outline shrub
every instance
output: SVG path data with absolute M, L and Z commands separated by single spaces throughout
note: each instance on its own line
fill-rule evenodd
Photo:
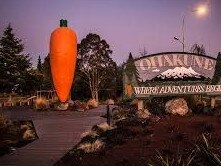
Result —
M 35 108 L 39 110 L 47 109 L 49 107 L 47 99 L 43 97 L 36 99 L 35 104 Z
M 93 137 L 94 138 L 98 136 L 97 132 L 95 131 L 87 131 L 81 134 L 81 136 L 82 138 L 88 136 Z
M 103 129 L 103 133 L 104 132 L 108 130 L 112 130 L 113 128 L 113 127 L 109 125 L 105 122 L 106 123 L 102 123 L 98 125 L 97 125 L 102 131 Z
M 80 149 L 87 153 L 91 153 L 100 151 L 103 147 L 104 148 L 105 145 L 104 142 L 98 139 L 94 142 L 92 143 L 83 143 L 79 145 L 77 149 Z
M 181 155 L 179 151 L 174 155 L 173 154 L 169 155 L 164 155 L 158 151 L 157 152 L 156 157 L 154 161 L 149 161 L 148 164 L 149 166 L 153 165 L 170 166 L 201 166 L 205 165 L 212 166 L 216 166 L 221 165 L 221 145 L 219 141 L 218 142 L 213 139 L 212 139 L 211 135 L 206 135 L 202 134 L 202 136 L 200 140 L 195 144 L 195 148 L 190 152 L 188 156 Z
M 36 136 L 34 131 L 29 129 L 27 129 L 24 133 L 22 137 L 24 140 L 31 140 L 36 139 Z
M 193 165 L 215 165 L 221 165 L 221 146 L 220 141 L 218 141 L 214 139 L 212 139 L 212 135 L 209 134 L 209 135 L 202 134 L 201 140 L 199 140 L 199 141 L 196 145 L 195 155 L 193 159 Z
M 98 102 L 94 99 L 90 99 L 87 103 L 87 107 L 90 109 L 97 108 L 98 106 Z

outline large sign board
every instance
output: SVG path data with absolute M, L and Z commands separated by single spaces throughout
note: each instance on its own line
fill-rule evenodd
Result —
M 165 52 L 167 53 L 162 53 L 145 56 L 137 59 L 133 59 L 130 55 L 128 62 L 124 68 L 124 95 L 127 97 L 139 97 L 158 96 L 172 94 L 170 95 L 183 94 L 205 94 L 210 95 L 214 94 L 221 93 L 221 89 L 220 85 L 208 85 L 209 81 L 213 78 L 214 73 L 216 64 L 216 59 L 208 56 L 195 54 L 191 53 L 177 52 Z

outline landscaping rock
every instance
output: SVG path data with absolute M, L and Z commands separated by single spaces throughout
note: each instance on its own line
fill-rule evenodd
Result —
M 187 103 L 183 98 L 179 98 L 177 99 L 173 99 L 168 101 L 165 105 L 165 111 L 170 114 L 176 115 L 177 114 L 182 116 L 187 114 L 189 110 Z
M 151 115 L 151 113 L 146 109 L 142 109 L 144 110 L 139 110 L 136 112 L 136 116 L 141 119 L 145 119 L 150 117 Z
M 73 100 L 70 99 L 68 102 L 70 108 L 71 107 L 75 105 L 73 104 L 75 104 Z
M 64 111 L 68 109 L 69 104 L 67 103 L 61 103 L 61 104 L 57 106 L 56 110 Z
M 77 100 L 73 101 L 73 102 L 70 106 L 69 104 L 69 109 L 75 111 L 83 112 L 88 109 L 86 103 L 84 102 L 78 101 L 80 100 Z
M 89 109 L 96 108 L 98 107 L 98 103 L 95 99 L 91 99 L 87 102 L 87 106 Z

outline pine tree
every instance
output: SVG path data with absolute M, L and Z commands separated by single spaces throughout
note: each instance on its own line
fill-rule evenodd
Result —
M 132 81 L 133 73 L 138 81 L 139 78 L 139 74 L 137 69 L 135 65 L 133 57 L 131 53 L 129 53 L 129 57 L 126 63 L 125 72 L 131 82 Z
M 221 78 L 221 54 L 219 51 L 217 58 L 215 69 L 215 70 L 212 80 L 212 84 L 218 84 Z
M 37 69 L 41 74 L 42 70 L 42 66 L 41 57 L 39 55 L 38 60 Z
M 27 74 L 27 72 L 31 65 L 29 56 L 23 53 L 24 47 L 20 39 L 16 38 L 14 34 L 10 24 L 9 24 L 3 33 L 3 35 L 0 40 L 0 71 L 1 75 L 0 84 L 0 92 L 4 92 L 8 93 L 13 91 L 11 90 L 16 90 L 23 91 L 18 87 L 21 87 L 21 84 L 25 84 L 26 78 L 23 76 Z

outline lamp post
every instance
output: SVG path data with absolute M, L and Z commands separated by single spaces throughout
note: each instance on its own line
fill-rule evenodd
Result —
M 183 52 L 185 52 L 185 23 L 186 15 L 184 14 L 182 22 L 182 41 L 180 38 L 176 37 L 174 37 L 174 40 L 176 40 L 182 44 Z M 206 15 L 208 11 L 208 4 L 206 4 L 198 6 L 195 10 L 190 11 L 192 12 L 196 12 L 196 14 L 200 17 L 202 17 Z

